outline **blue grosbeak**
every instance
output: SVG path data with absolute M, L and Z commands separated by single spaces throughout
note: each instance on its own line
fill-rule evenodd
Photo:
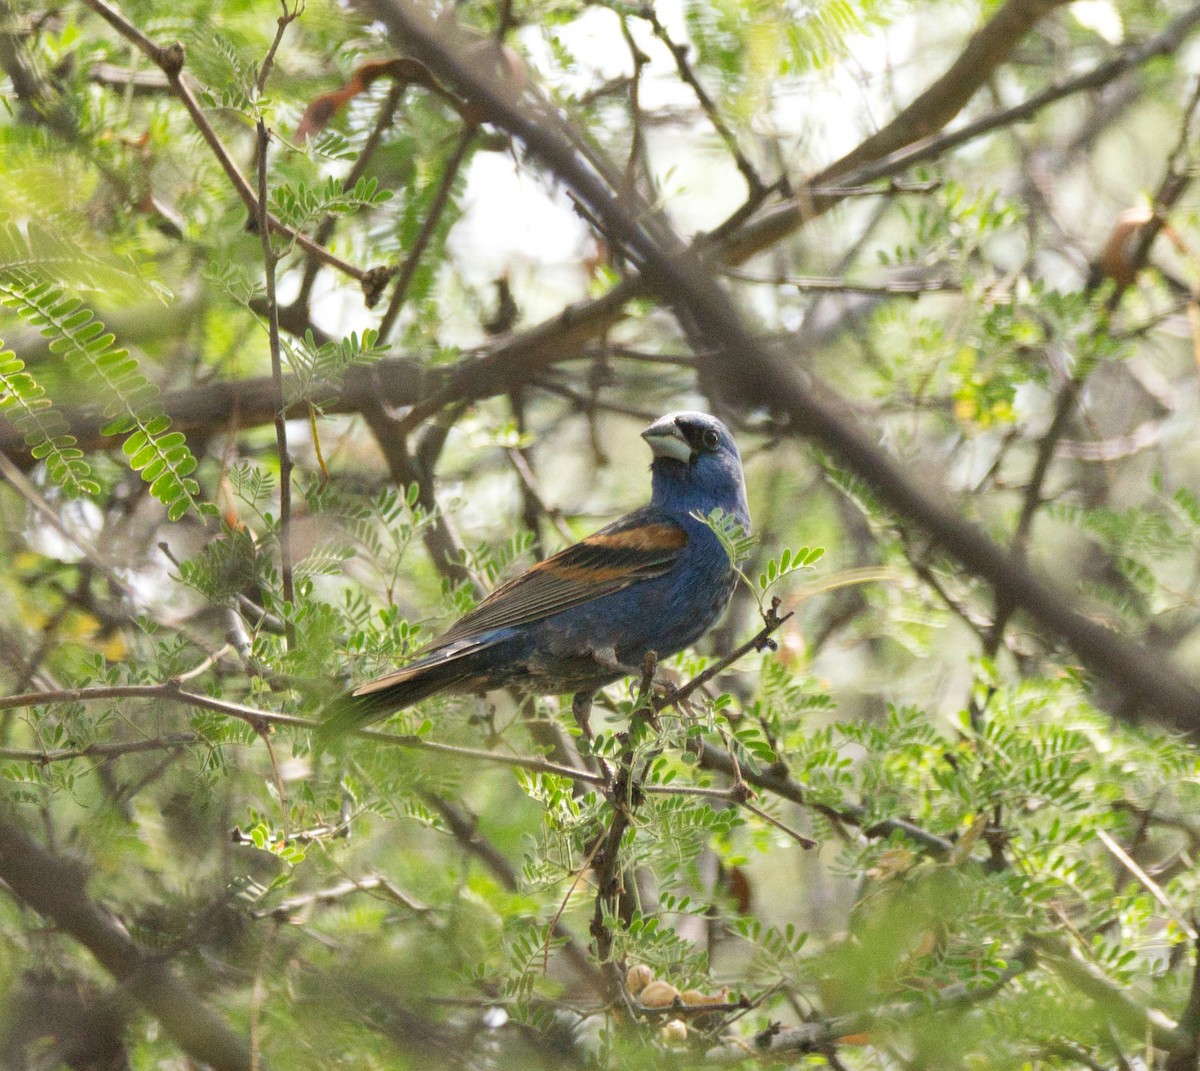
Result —
M 408 665 L 353 689 L 338 702 L 322 729 L 333 734 L 370 722 L 445 690 L 479 693 L 509 685 L 540 694 L 574 693 L 573 709 L 584 730 L 594 692 L 622 677 L 637 673 L 648 650 L 666 658 L 694 642 L 716 622 L 734 590 L 736 576 L 726 551 L 712 530 L 693 514 L 707 517 L 716 507 L 733 516 L 748 533 L 750 524 L 739 453 L 731 434 L 718 419 L 697 411 L 667 414 L 641 433 L 653 450 L 651 502 L 540 563 L 494 591 Z

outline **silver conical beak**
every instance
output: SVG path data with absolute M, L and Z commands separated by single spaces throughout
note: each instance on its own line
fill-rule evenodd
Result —
M 678 460 L 686 464 L 690 462 L 693 451 L 674 419 L 670 417 L 665 417 L 657 421 L 642 432 L 642 436 L 647 442 L 656 458 L 666 457 Z

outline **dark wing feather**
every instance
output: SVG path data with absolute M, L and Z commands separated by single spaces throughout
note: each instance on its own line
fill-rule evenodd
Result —
M 687 543 L 686 529 L 648 508 L 632 514 L 538 564 L 493 592 L 435 643 L 435 647 L 476 636 L 489 631 L 533 622 L 623 589 L 637 582 L 661 576 L 673 567 Z

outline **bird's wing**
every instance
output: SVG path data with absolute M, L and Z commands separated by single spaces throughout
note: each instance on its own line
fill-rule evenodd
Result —
M 382 677 L 357 686 L 351 694 L 353 698 L 370 702 L 380 695 L 401 696 L 405 706 L 450 685 L 470 673 L 462 668 L 471 657 L 499 641 L 498 631 L 536 621 L 667 572 L 675 564 L 689 539 L 684 528 L 650 507 L 635 512 L 536 565 L 499 588 L 418 655 L 414 661 Z
M 433 644 L 437 648 L 499 629 L 530 623 L 623 589 L 635 583 L 664 575 L 675 564 L 688 541 L 686 529 L 656 511 L 647 508 L 633 513 L 543 561 L 496 590 Z

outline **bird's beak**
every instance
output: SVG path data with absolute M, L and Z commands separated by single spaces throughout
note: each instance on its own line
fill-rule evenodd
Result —
M 693 451 L 674 419 L 665 416 L 642 432 L 642 436 L 647 442 L 656 458 L 673 458 L 686 464 L 690 462 Z

